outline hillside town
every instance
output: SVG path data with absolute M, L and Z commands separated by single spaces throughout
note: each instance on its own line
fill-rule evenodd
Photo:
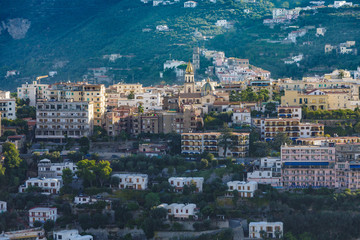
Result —
M 305 77 L 299 80 L 289 78 L 273 79 L 269 71 L 250 65 L 249 60 L 225 56 L 224 52 L 194 48 L 192 61 L 169 60 L 164 63 L 164 70 L 173 70 L 181 81 L 176 85 L 164 85 L 144 86 L 140 83 L 125 83 L 107 84 L 69 81 L 50 83 L 40 83 L 47 75 L 38 77 L 33 82 L 20 84 L 16 92 L 0 91 L 1 121 L 1 164 L 0 227 L 2 240 L 15 239 L 93 240 L 100 239 L 175 239 L 179 236 L 191 239 L 202 234 L 210 234 L 208 240 L 219 235 L 223 239 L 290 239 L 292 233 L 286 231 L 288 220 L 270 210 L 266 213 L 255 210 L 260 201 L 271 201 L 275 195 L 301 191 L 359 192 L 360 188 L 360 147 L 359 71 L 337 70 L 322 76 Z M 197 72 L 200 67 L 200 54 L 213 63 L 207 71 L 214 73 L 206 79 L 199 79 Z M 297 12 L 279 12 L 274 13 L 274 19 L 283 19 L 278 16 L 297 16 Z

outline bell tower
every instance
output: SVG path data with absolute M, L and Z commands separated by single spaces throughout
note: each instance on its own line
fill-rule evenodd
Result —
M 185 71 L 185 76 L 184 89 L 184 93 L 193 93 L 197 92 L 195 90 L 194 71 L 193 67 L 190 61 L 189 62 Z

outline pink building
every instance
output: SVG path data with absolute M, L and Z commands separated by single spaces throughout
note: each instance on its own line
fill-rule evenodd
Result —
M 360 162 L 356 162 L 355 161 L 351 162 L 339 162 L 335 165 L 336 175 L 336 183 L 335 187 L 338 188 L 343 189 L 348 188 L 353 190 L 358 189 L 360 189 Z
M 282 146 L 281 151 L 281 160 L 283 164 L 282 175 L 283 187 L 288 188 L 305 188 L 310 186 L 314 188 L 327 187 L 332 188 L 336 187 L 335 155 L 335 147 L 319 146 Z

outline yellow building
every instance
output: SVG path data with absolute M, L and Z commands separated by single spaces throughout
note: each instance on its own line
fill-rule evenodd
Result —
M 285 91 L 285 95 L 281 97 L 281 106 L 305 106 L 312 110 L 324 110 L 347 109 L 353 109 L 356 107 L 351 104 L 351 99 L 350 92 L 346 89 L 314 89 L 316 90 L 302 92 L 298 91 L 291 90 L 289 91 Z
M 83 101 L 92 102 L 94 103 L 94 125 L 96 126 L 100 126 L 104 123 L 105 105 L 105 86 L 102 84 L 93 84 L 95 85 L 85 84 L 87 85 L 83 85 Z

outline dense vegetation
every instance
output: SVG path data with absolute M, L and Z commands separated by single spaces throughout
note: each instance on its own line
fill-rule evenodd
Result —
M 279 26 L 272 28 L 263 25 L 262 20 L 271 17 L 271 7 L 286 7 L 307 6 L 307 1 L 288 2 L 274 1 L 259 1 L 253 5 L 233 0 L 226 1 L 220 0 L 215 4 L 203 0 L 196 9 L 184 9 L 181 3 L 172 5 L 153 7 L 149 4 L 144 4 L 139 1 L 127 0 L 87 1 L 79 0 L 70 2 L 65 0 L 49 1 L 16 1 L 4 1 L 0 13 L 3 21 L 18 17 L 31 20 L 31 26 L 24 39 L 15 40 L 4 30 L 0 36 L 0 80 L 6 88 L 12 89 L 20 83 L 32 79 L 4 78 L 6 71 L 16 69 L 20 71 L 20 77 L 35 77 L 56 69 L 59 74 L 52 80 L 81 80 L 89 67 L 113 67 L 109 74 L 117 81 L 140 81 L 148 85 L 162 80 L 158 77 L 164 61 L 170 58 L 185 60 L 191 58 L 192 47 L 198 46 L 225 51 L 227 57 L 234 56 L 242 58 L 249 58 L 251 63 L 271 71 L 274 77 L 286 76 L 299 77 L 306 73 L 323 73 L 335 68 L 355 69 L 359 61 L 359 56 L 347 55 L 324 54 L 324 45 L 328 43 L 332 44 L 359 39 L 360 35 L 360 27 L 357 9 L 348 8 L 338 9 L 321 9 L 314 16 L 311 12 L 303 12 L 298 21 L 292 24 L 299 27 L 310 26 L 328 28 L 325 37 L 315 37 L 315 30 L 311 28 L 304 37 L 298 39 L 297 45 L 268 42 L 284 39 L 293 28 L 283 28 Z M 283 59 L 303 52 L 305 57 L 300 66 L 283 64 Z M 228 30 L 215 26 L 215 22 L 221 18 L 235 23 L 234 28 Z M 104 54 L 118 53 L 125 56 L 113 62 L 103 59 Z M 161 24 L 167 24 L 172 31 L 164 32 L 155 32 L 155 27 Z M 194 36 L 196 30 L 204 36 L 215 37 L 207 42 Z M 170 82 L 175 80 L 174 74 L 166 73 L 163 80 Z M 243 9 L 249 9 L 251 13 L 245 13 Z M 149 33 L 142 29 L 150 29 Z M 311 45 L 303 44 L 310 41 Z

